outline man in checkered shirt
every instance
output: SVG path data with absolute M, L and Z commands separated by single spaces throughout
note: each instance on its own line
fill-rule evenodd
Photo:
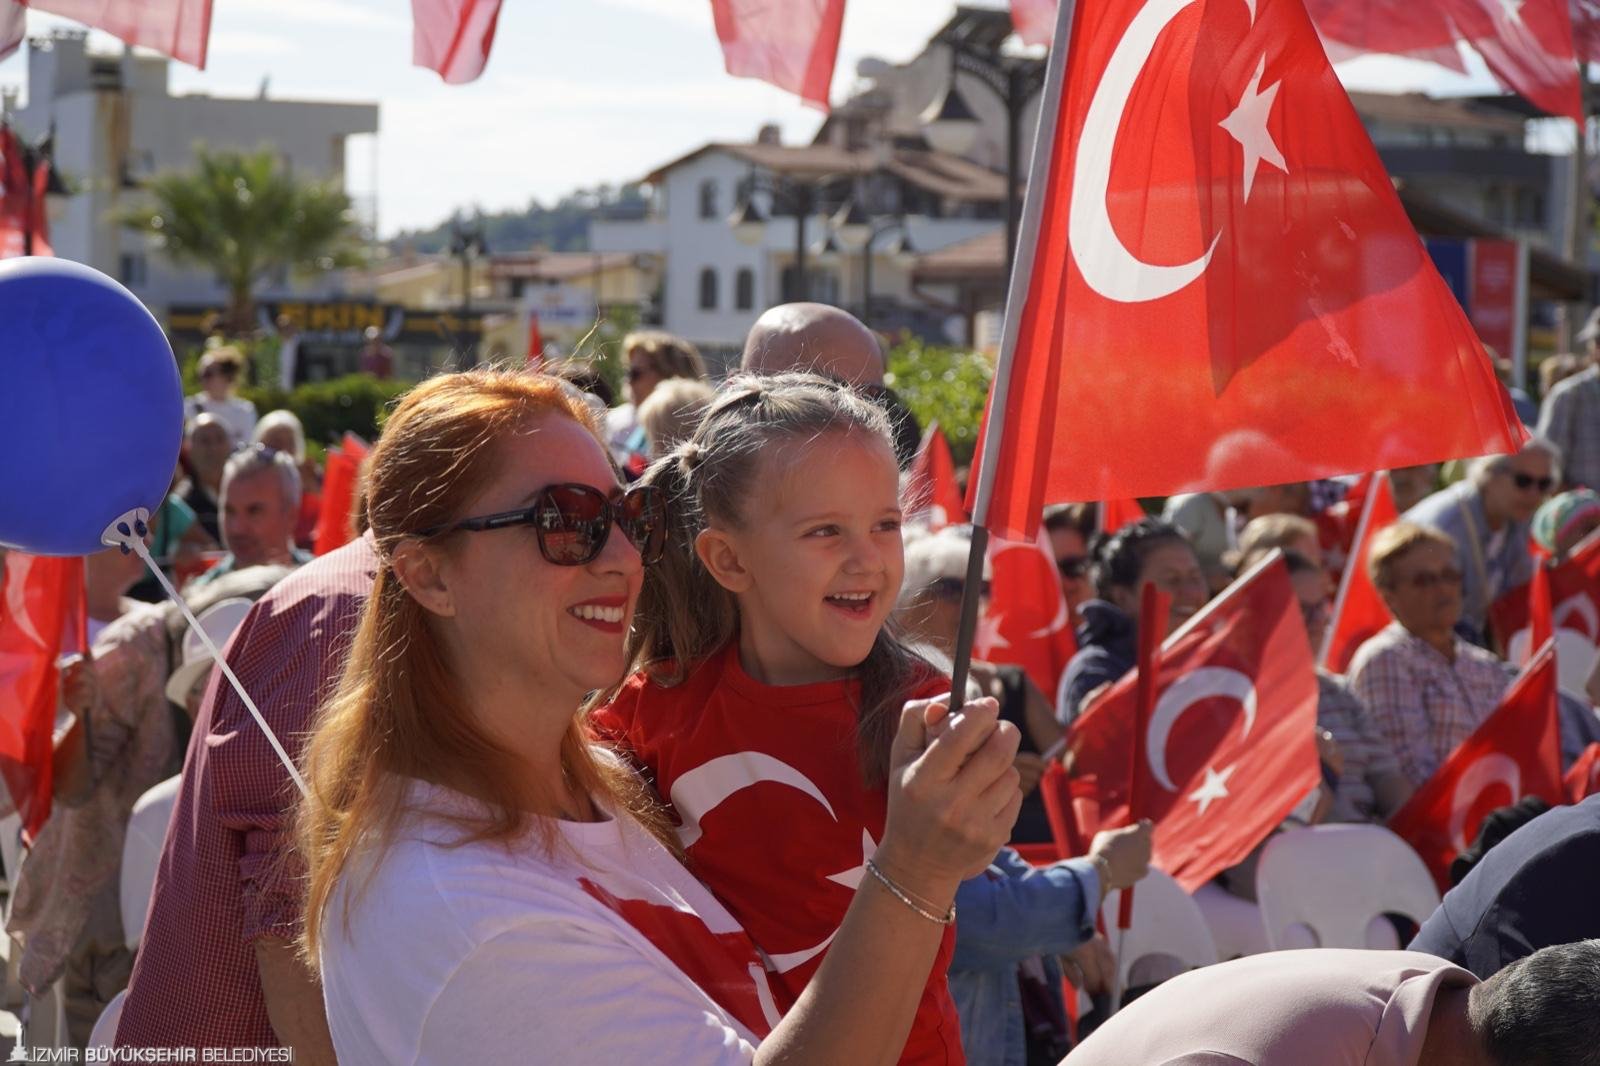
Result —
M 1348 671 L 1352 690 L 1368 707 L 1377 730 L 1392 746 L 1401 771 L 1414 787 L 1423 784 L 1450 753 L 1494 710 L 1510 681 L 1509 669 L 1497 657 L 1459 638 L 1454 628 L 1462 612 L 1462 577 L 1454 542 L 1441 532 L 1403 520 L 1377 534 L 1368 561 L 1370 575 L 1395 621 L 1360 647 Z
M 1583 486 L 1600 491 L 1600 308 L 1595 308 L 1575 339 L 1585 348 L 1586 368 L 1556 385 L 1544 399 L 1538 423 L 1538 433 L 1559 447 L 1563 456 L 1566 482 L 1569 486 Z
M 296 788 L 243 703 L 217 672 L 213 675 L 191 737 L 176 806 L 161 857 L 146 926 L 116 1034 L 118 1047 L 250 1048 L 292 1046 L 298 1066 L 331 1066 L 335 1061 L 317 980 L 295 954 L 302 896 L 297 867 L 288 859 Z M 338 681 L 348 643 L 373 584 L 378 560 L 370 536 L 364 536 L 294 572 L 261 599 L 237 629 L 224 652 L 228 662 L 292 758 L 298 759 L 316 709 Z

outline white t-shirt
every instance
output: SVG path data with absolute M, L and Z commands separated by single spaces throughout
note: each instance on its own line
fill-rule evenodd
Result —
M 735 920 L 661 844 L 626 816 L 599 823 L 558 822 L 564 846 L 548 857 L 533 838 L 512 848 L 488 842 L 446 847 L 457 831 L 423 814 L 410 814 L 372 871 L 372 849 L 356 856 L 329 901 L 320 958 L 325 1004 L 335 1047 L 341 1066 L 526 1062 L 619 1064 L 648 1062 L 714 1064 L 751 1062 L 758 1039 L 779 1017 L 755 949 Z M 447 789 L 416 782 L 410 794 L 414 807 L 460 810 L 469 800 Z M 350 901 L 348 927 L 340 917 Z
M 253 402 L 235 396 L 221 401 L 214 401 L 203 392 L 187 398 L 185 405 L 185 418 L 186 426 L 202 413 L 214 415 L 228 429 L 236 447 L 242 446 L 252 441 L 258 413 Z

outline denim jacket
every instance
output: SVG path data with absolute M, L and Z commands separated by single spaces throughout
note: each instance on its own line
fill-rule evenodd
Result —
M 960 1018 L 962 1046 L 969 1066 L 1025 1066 L 1026 1042 L 1017 970 L 1020 963 L 1033 956 L 1044 956 L 1056 988 L 1060 983 L 1053 957 L 1073 949 L 1091 937 L 1102 890 L 1092 862 L 1075 858 L 1041 868 L 1032 867 L 1009 848 L 1003 848 L 985 872 L 962 883 L 956 894 L 958 922 L 948 983 Z

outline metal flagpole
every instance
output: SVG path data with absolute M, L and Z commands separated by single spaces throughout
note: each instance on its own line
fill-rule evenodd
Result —
M 960 706 L 969 670 L 989 535 L 986 524 L 998 463 L 1015 348 L 1028 295 L 1065 77 L 1076 0 L 1062 0 L 1059 7 L 1035 135 L 1016 249 L 1009 279 L 1001 344 L 981 447 L 983 460 L 978 471 L 972 520 L 973 529 L 952 672 L 952 705 Z

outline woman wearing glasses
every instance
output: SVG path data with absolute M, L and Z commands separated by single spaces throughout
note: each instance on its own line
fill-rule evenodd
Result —
M 1533 563 L 1529 547 L 1531 521 L 1540 506 L 1561 481 L 1560 454 L 1554 445 L 1540 438 L 1531 438 L 1516 455 L 1482 457 L 1472 462 L 1467 479 L 1427 497 L 1405 514 L 1406 519 L 1442 532 L 1456 545 L 1456 567 L 1462 573 L 1462 614 L 1458 624 L 1460 633 L 1473 643 L 1487 647 L 1486 619 L 1490 607 L 1501 594 L 1531 580 Z
M 944 929 L 874 878 L 864 878 L 828 958 L 794 1009 L 777 1019 L 760 955 L 740 927 L 679 862 L 676 842 L 649 790 L 611 753 L 593 744 L 577 710 L 586 693 L 613 685 L 625 669 L 624 642 L 645 567 L 661 555 L 667 523 L 658 489 L 621 490 L 586 403 L 553 378 L 477 372 L 433 378 L 410 393 L 390 418 L 370 460 L 368 513 L 382 564 L 356 635 L 345 674 L 308 746 L 300 838 L 308 868 L 307 947 L 320 961 L 329 1023 L 340 1062 L 348 1064 L 499 1062 L 893 1062 L 900 1051 L 882 1036 L 908 1028 Z M 895 745 L 885 849 L 942 891 L 983 868 L 1008 833 L 987 793 L 1010 778 L 1016 731 L 998 725 L 992 700 L 970 705 L 952 719 L 926 700 L 907 705 Z
M 701 355 L 693 344 L 672 334 L 653 330 L 630 333 L 623 339 L 623 350 L 627 359 L 626 383 L 629 402 L 609 411 L 606 418 L 606 437 L 613 454 L 631 477 L 641 473 L 650 459 L 649 443 L 639 422 L 638 410 L 662 381 L 677 378 L 706 381 L 707 373 Z
M 209 414 L 218 419 L 229 432 L 232 447 L 239 448 L 251 440 L 258 419 L 254 403 L 236 395 L 236 387 L 243 370 L 244 358 L 236 348 L 220 347 L 209 350 L 201 356 L 197 369 L 203 391 L 185 398 L 185 423 L 190 426 L 200 414 Z

